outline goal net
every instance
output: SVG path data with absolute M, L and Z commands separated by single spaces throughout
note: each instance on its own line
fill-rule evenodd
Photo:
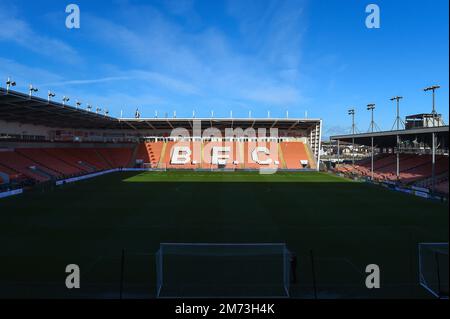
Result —
M 212 298 L 223 297 L 246 298 L 289 298 L 290 271 L 290 254 L 285 244 L 221 244 L 199 243 L 162 243 L 156 255 L 157 281 L 157 298 Z
M 420 285 L 427 290 L 437 298 L 448 298 L 449 278 L 449 270 L 448 243 L 419 243 L 419 275 Z

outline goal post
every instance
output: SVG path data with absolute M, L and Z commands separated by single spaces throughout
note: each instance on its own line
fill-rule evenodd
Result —
M 247 298 L 289 298 L 290 273 L 291 269 L 290 260 L 290 253 L 284 243 L 249 244 L 184 243 L 161 243 L 156 255 L 157 289 L 156 294 L 158 298 Z
M 418 243 L 419 255 L 419 279 L 420 285 L 437 298 L 448 298 L 449 294 L 449 270 L 448 243 Z

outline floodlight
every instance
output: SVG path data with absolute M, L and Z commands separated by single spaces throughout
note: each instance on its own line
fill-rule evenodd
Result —
M 11 80 L 8 76 L 8 78 L 6 82 L 6 86 L 7 92 L 8 92 L 11 86 L 16 86 L 16 82 Z
M 48 102 L 50 102 L 51 98 L 56 96 L 56 94 L 50 91 L 48 91 Z
M 66 105 L 64 104 L 70 100 L 70 98 L 69 97 L 63 96 L 63 100 L 62 98 L 63 103 L 61 104 Z

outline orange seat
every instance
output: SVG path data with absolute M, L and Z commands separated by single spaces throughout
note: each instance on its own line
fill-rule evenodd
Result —
M 303 168 L 301 161 L 309 161 L 308 157 L 304 143 L 300 142 L 282 142 L 281 147 L 286 165 L 287 169 L 299 169 Z

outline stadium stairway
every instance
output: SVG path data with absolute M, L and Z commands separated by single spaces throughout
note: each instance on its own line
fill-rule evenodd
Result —
M 82 161 L 78 161 L 78 164 L 83 167 L 84 167 L 85 170 L 89 172 L 94 172 L 98 169 L 94 166 L 93 166 L 89 163 Z
M 158 166 L 162 154 L 164 142 L 153 142 L 151 143 L 146 143 L 146 148 L 149 155 L 149 157 L 150 163 L 152 167 Z
M 104 161 L 106 163 L 108 163 L 110 168 L 128 167 L 127 166 L 132 155 L 132 148 L 96 148 L 96 150 L 99 155 Z
M 146 150 L 149 157 L 149 162 L 151 166 L 152 167 L 159 162 L 160 153 L 157 160 L 156 155 L 154 151 L 153 152 L 152 144 L 150 143 L 145 143 Z
M 283 151 L 282 150 L 281 145 L 282 144 L 278 143 L 278 150 L 279 156 L 279 160 L 281 164 L 282 169 L 286 169 L 287 168 L 286 163 L 284 157 Z
M 245 168 L 245 143 L 243 142 L 239 142 L 239 149 L 240 159 L 239 157 L 240 168 Z
M 47 180 L 51 180 L 56 178 L 59 176 L 55 175 L 52 175 L 48 173 L 41 168 L 37 166 L 30 166 L 32 167 L 28 168 L 36 174 L 41 176 L 45 179 Z
M 161 149 L 161 153 L 159 154 L 161 154 L 157 165 L 159 168 L 164 163 L 166 150 L 167 148 L 167 142 L 164 142 Z
M 47 149 L 42 149 L 45 153 L 74 168 L 77 172 L 77 174 L 81 174 L 87 172 L 92 172 L 93 170 L 84 166 L 80 164 L 80 159 L 77 158 L 72 156 L 67 152 L 63 149 L 55 148 L 45 148 Z
M 142 163 L 150 163 L 150 161 L 149 157 L 145 143 L 140 143 L 138 146 L 137 152 L 136 155 L 136 161 L 142 161 Z
M 128 164 L 132 155 L 132 148 L 126 147 L 124 148 L 111 148 L 107 149 L 107 152 L 106 152 L 109 157 L 110 161 L 113 165 L 113 168 L 123 167 L 127 167 Z
M 27 149 L 16 149 L 15 152 L 26 158 L 31 162 L 29 163 L 38 164 L 36 165 L 29 165 L 36 168 L 32 168 L 33 171 L 38 172 L 41 176 L 48 177 L 49 179 L 65 175 L 55 167 L 50 168 L 50 163 L 45 163 L 44 165 L 44 161 L 40 158 L 36 158 L 36 156 L 31 157 L 30 151 L 33 152 L 37 153 L 36 151 Z
M 41 149 L 34 148 L 32 149 L 17 149 L 16 151 L 36 163 L 40 166 L 48 168 L 57 173 L 57 176 L 71 175 L 79 173 L 79 170 L 69 165 L 50 155 Z
M 304 144 L 306 152 L 308 158 L 308 162 L 311 169 L 316 169 L 317 167 L 317 163 L 313 155 L 313 153 L 310 147 L 310 145 L 306 144 Z
M 38 181 L 47 181 L 48 179 L 39 174 L 37 174 L 30 169 L 30 167 L 37 166 L 34 162 L 23 156 L 11 150 L 11 151 L 2 152 L 0 158 L 0 164 L 5 167 L 12 169 L 20 173 L 29 178 L 34 179 Z M 49 174 L 54 176 L 55 172 L 47 171 L 43 168 L 40 168 Z
M 106 168 L 114 168 L 116 165 L 113 164 L 107 153 L 108 151 L 108 149 L 102 149 L 96 148 L 95 151 L 98 156 L 99 157 L 100 157 L 103 162 L 107 164 L 108 167 Z
M 130 159 L 127 166 L 130 167 L 135 167 L 138 153 L 140 148 L 141 144 L 136 144 L 133 149 L 132 152 Z
M 142 161 L 143 163 L 152 167 L 157 167 L 161 159 L 165 142 L 144 142 L 140 143 L 134 151 L 132 151 L 136 153 L 131 155 L 132 161 L 131 166 L 134 166 L 137 160 Z
M 94 171 L 99 170 L 107 169 L 111 167 L 100 157 L 98 155 L 95 149 L 89 148 L 78 148 L 76 149 L 66 149 L 66 151 L 74 157 L 79 158 L 83 163 L 84 164 L 94 168 Z
M 51 158 L 54 160 L 50 160 L 49 163 L 52 163 L 58 167 L 59 167 L 59 170 L 68 175 L 78 175 L 87 172 L 81 167 L 73 164 L 67 161 L 65 157 L 63 156 L 59 156 L 58 151 L 57 149 L 41 149 L 41 152 L 47 155 L 47 158 Z

